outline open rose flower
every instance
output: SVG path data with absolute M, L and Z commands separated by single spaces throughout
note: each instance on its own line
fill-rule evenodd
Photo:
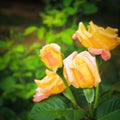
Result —
M 101 55 L 101 57 L 105 60 L 106 60 L 110 59 L 111 55 L 110 54 L 110 50 L 114 49 L 114 48 L 120 44 L 120 36 L 119 38 L 117 34 L 118 30 L 119 29 L 114 29 L 110 27 L 108 27 L 105 29 L 102 27 L 96 25 L 92 22 L 89 23 L 88 29 L 88 31 L 85 27 L 82 22 L 79 23 L 79 27 L 78 29 L 72 37 L 74 39 L 78 39 L 81 43 L 81 44 L 87 48 L 88 48 L 89 52 L 90 52 L 95 55 Z
M 40 51 L 40 55 L 41 59 L 45 64 L 48 68 L 53 69 L 59 68 L 62 67 L 62 56 L 60 50 L 60 46 L 54 43 L 50 43 L 52 44 L 48 44 L 43 47 Z
M 92 55 L 91 56 L 89 52 L 85 51 L 78 54 L 77 52 L 74 52 L 65 59 L 64 58 L 63 64 L 64 62 L 64 75 L 65 77 L 70 83 L 71 84 L 75 87 L 78 88 L 91 88 L 97 86 L 100 82 L 101 81 L 98 71 L 96 63 L 96 59 Z
M 46 76 L 41 80 L 35 80 L 35 84 L 36 83 L 38 88 L 36 89 L 36 93 L 33 98 L 34 103 L 35 102 L 39 102 L 42 101 L 42 100 L 47 98 L 51 95 L 60 93 L 64 91 L 66 87 L 65 86 L 62 80 L 56 73 L 52 71 L 46 70 Z

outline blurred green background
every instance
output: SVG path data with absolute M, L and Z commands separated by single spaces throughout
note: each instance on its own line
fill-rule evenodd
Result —
M 1 0 L 0 3 L 0 96 L 0 120 L 30 120 L 29 114 L 31 109 L 33 105 L 32 97 L 35 92 L 36 86 L 33 79 L 41 79 L 46 74 L 44 73 L 45 67 L 39 57 L 39 51 L 42 46 L 49 43 L 53 42 L 57 43 L 61 46 L 62 52 L 67 56 L 74 50 L 82 51 L 84 49 L 79 43 L 73 42 L 71 38 L 72 34 L 78 29 L 78 24 L 81 20 L 86 26 L 91 19 L 95 24 L 105 27 L 110 26 L 114 28 L 118 28 L 120 33 L 120 0 L 7 0 L 5 1 Z M 107 91 L 112 85 L 117 83 L 120 79 L 120 47 L 118 47 L 112 51 L 112 58 L 107 62 L 102 64 L 101 69 L 101 77 L 104 84 L 103 91 Z

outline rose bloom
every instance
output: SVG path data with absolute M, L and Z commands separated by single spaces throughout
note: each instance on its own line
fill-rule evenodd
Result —
M 33 97 L 33 101 L 35 102 L 39 102 L 43 100 L 44 99 L 45 99 L 54 94 L 57 94 L 63 92 L 65 89 L 66 88 L 62 80 L 56 73 L 52 71 L 46 70 L 46 76 L 41 80 L 35 80 L 35 84 L 36 83 L 38 88 L 36 89 L 36 93 Z
M 79 23 L 79 27 L 78 29 L 72 37 L 74 39 L 78 39 L 81 43 L 81 44 L 87 48 L 88 48 L 89 52 L 90 52 L 95 55 L 101 55 L 101 57 L 105 60 L 106 60 L 110 59 L 111 55 L 110 54 L 110 50 L 112 50 L 117 46 L 120 44 L 120 36 L 119 38 L 117 34 L 118 30 L 119 29 L 114 29 L 110 27 L 108 27 L 105 29 L 102 27 L 95 25 L 92 21 L 89 23 L 88 30 L 86 30 L 86 29 L 82 22 Z
M 75 87 L 78 88 L 91 88 L 97 86 L 100 82 L 101 81 L 98 71 L 96 63 L 96 59 L 92 55 L 91 56 L 89 52 L 85 51 L 78 54 L 77 52 L 74 52 L 65 59 L 64 58 L 63 64 L 64 62 L 64 75 L 65 77 L 70 83 L 71 84 Z
M 59 68 L 62 67 L 62 56 L 60 50 L 60 46 L 54 43 L 50 43 L 52 44 L 48 44 L 43 47 L 40 51 L 40 55 L 41 59 L 45 64 L 48 68 L 53 69 Z

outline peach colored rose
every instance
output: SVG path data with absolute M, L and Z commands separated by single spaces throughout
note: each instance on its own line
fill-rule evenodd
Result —
M 35 84 L 36 83 L 38 88 L 36 89 L 36 93 L 33 98 L 34 103 L 35 102 L 39 102 L 42 101 L 42 100 L 47 98 L 51 95 L 60 93 L 64 91 L 66 87 L 65 86 L 62 80 L 56 73 L 52 71 L 46 70 L 46 76 L 41 80 L 35 80 Z
M 102 27 L 95 25 L 92 21 L 89 23 L 88 30 L 87 30 L 81 21 L 79 24 L 79 27 L 77 31 L 73 34 L 72 38 L 75 39 L 77 38 L 81 43 L 81 44 L 87 48 L 88 48 L 89 52 L 90 52 L 95 55 L 101 55 L 104 60 L 106 60 L 110 59 L 110 51 L 112 50 L 120 44 L 120 36 L 119 38 L 117 34 L 118 30 L 119 29 L 114 29 L 110 27 L 108 27 L 105 29 Z
M 64 75 L 65 77 L 70 83 L 71 84 L 75 87 L 78 88 L 91 88 L 98 85 L 99 84 L 101 80 L 99 75 L 96 63 L 95 57 L 91 56 L 89 52 L 85 51 L 83 52 L 78 54 L 77 52 L 74 52 L 65 59 L 64 60 L 63 62 L 64 66 Z
M 47 89 L 39 88 L 39 86 L 36 90 L 36 93 L 33 97 L 33 101 L 35 102 L 39 102 L 49 97 L 51 93 L 51 91 L 50 90 L 46 88 Z
M 53 69 L 59 68 L 62 67 L 62 56 L 60 50 L 60 46 L 56 45 L 58 44 L 52 43 L 50 44 L 48 44 L 43 47 L 40 51 L 40 55 L 41 59 L 45 64 L 48 68 Z

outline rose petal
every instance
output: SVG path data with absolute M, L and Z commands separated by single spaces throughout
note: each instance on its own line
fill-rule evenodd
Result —
M 50 94 L 50 89 L 46 89 L 38 88 L 36 89 L 36 93 L 33 97 L 33 101 L 35 102 L 39 102 L 43 100 L 44 99 L 45 99 L 49 97 L 51 93 Z
M 78 83 L 75 83 L 77 82 L 73 79 L 75 79 L 73 74 L 71 70 L 72 67 L 71 62 L 76 56 L 77 54 L 76 50 L 75 52 L 74 52 L 66 58 L 65 58 L 63 62 L 64 64 L 64 69 L 66 72 L 66 74 L 64 74 L 65 78 L 68 79 L 69 82 L 73 84 L 74 84 L 74 85 L 77 89 L 79 87 Z
M 72 39 L 75 40 L 77 39 L 77 35 L 75 33 L 72 35 Z
M 88 51 L 93 54 L 96 55 L 101 55 L 102 59 L 105 61 L 109 60 L 111 57 L 111 56 L 110 52 L 104 49 L 98 49 L 92 48 L 88 48 Z

